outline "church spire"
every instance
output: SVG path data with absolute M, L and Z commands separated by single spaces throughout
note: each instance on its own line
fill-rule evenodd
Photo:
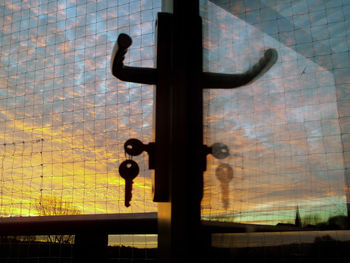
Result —
M 299 207 L 297 206 L 296 210 L 295 225 L 295 226 L 300 227 L 301 227 L 301 220 L 299 211 Z

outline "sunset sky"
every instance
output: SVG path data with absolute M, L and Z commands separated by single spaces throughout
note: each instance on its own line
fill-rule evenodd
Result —
M 161 1 L 154 0 L 130 1 L 85 1 L 81 0 L 33 1 L 3 1 L 0 5 L 0 118 L 0 216 L 22 216 L 37 215 L 36 207 L 41 197 L 55 197 L 71 204 L 85 214 L 102 213 L 130 213 L 158 211 L 151 198 L 151 173 L 148 169 L 146 154 L 135 158 L 140 166 L 140 175 L 134 181 L 131 208 L 124 208 L 124 182 L 118 174 L 119 163 L 125 159 L 123 144 L 128 138 L 137 138 L 146 143 L 152 141 L 152 127 L 153 87 L 117 81 L 109 71 L 110 53 L 119 33 L 128 33 L 134 40 L 126 60 L 127 65 L 152 67 L 154 55 L 154 25 Z M 204 67 L 205 71 L 232 73 L 242 72 L 255 63 L 267 48 L 275 48 L 279 55 L 277 63 L 261 78 L 251 85 L 235 90 L 204 90 L 205 144 L 210 145 L 216 142 L 226 143 L 230 149 L 230 156 L 222 161 L 209 158 L 206 174 L 202 214 L 204 218 L 272 224 L 282 221 L 293 221 L 297 205 L 302 215 L 317 214 L 325 218 L 337 214 L 346 214 L 346 202 L 343 151 L 337 103 L 337 84 L 341 76 L 333 74 L 335 68 L 347 69 L 340 54 L 349 48 L 339 44 L 345 36 L 339 25 L 345 18 L 339 21 L 328 11 L 329 20 L 324 24 L 322 16 L 312 12 L 301 12 L 300 6 L 276 1 L 264 1 L 270 13 L 280 16 L 263 16 L 266 24 L 275 23 L 280 26 L 273 32 L 251 22 L 247 14 L 258 15 L 263 10 L 250 7 L 238 9 L 240 1 L 230 6 L 232 12 L 215 3 L 202 1 L 204 44 Z M 215 169 L 221 162 L 233 167 L 234 176 L 229 185 L 229 207 L 225 210 L 221 198 L 221 186 L 215 175 Z M 332 67 L 321 62 L 328 49 L 332 56 Z M 292 29 L 281 18 L 293 18 Z M 299 50 L 311 42 L 309 49 L 312 54 Z M 347 10 L 349 5 L 332 7 L 337 10 Z M 329 34 L 326 38 L 319 27 L 327 28 Z M 293 17 L 287 10 L 293 10 Z M 312 39 L 307 38 L 309 31 Z
M 7 0 L 1 11 L 1 97 L 0 101 L 1 123 L 1 215 L 36 215 L 35 208 L 41 197 L 57 197 L 76 206 L 83 213 L 107 213 L 156 211 L 156 207 L 151 200 L 151 186 L 150 173 L 146 167 L 146 157 L 137 158 L 141 168 L 141 175 L 135 179 L 132 206 L 126 210 L 124 206 L 124 182 L 118 174 L 119 163 L 124 159 L 123 144 L 129 137 L 135 137 L 147 142 L 152 140 L 152 105 L 153 87 L 124 83 L 115 79 L 109 71 L 110 53 L 119 33 L 126 32 L 133 38 L 133 45 L 127 60 L 130 65 L 153 66 L 154 25 L 155 15 L 160 10 L 159 1 L 146 1 L 129 3 L 129 1 L 89 1 L 86 5 L 84 1 L 24 1 L 13 4 Z
M 341 77 L 335 78 L 336 69 L 349 70 L 348 63 L 344 63 L 336 54 L 347 48 L 344 33 L 339 30 L 345 19 L 340 6 L 327 9 L 328 20 L 321 16 L 323 9 L 305 1 L 293 1 L 293 4 L 279 1 L 253 1 L 249 4 L 242 1 L 214 1 L 206 3 L 201 14 L 205 21 L 204 32 L 204 66 L 206 71 L 229 73 L 243 72 L 255 63 L 267 48 L 275 48 L 279 55 L 277 63 L 260 79 L 251 85 L 233 90 L 215 90 L 205 91 L 205 138 L 208 145 L 218 142 L 228 144 L 231 154 L 226 160 L 216 160 L 210 157 L 209 168 L 205 176 L 205 197 L 202 205 L 204 217 L 258 223 L 294 222 L 297 206 L 301 211 L 301 216 L 316 214 L 324 219 L 339 214 L 346 214 L 346 197 L 344 187 L 344 173 L 343 148 L 337 103 L 337 90 L 336 83 L 341 83 Z M 215 175 L 215 168 L 222 163 L 228 163 L 233 169 L 233 178 L 230 184 L 229 209 L 225 210 L 221 201 L 221 187 Z M 333 54 L 328 62 L 324 57 L 328 53 Z M 329 40 L 331 36 L 340 40 L 336 43 Z

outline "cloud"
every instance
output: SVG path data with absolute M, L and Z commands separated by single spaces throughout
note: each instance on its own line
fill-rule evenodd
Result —
M 1 182 L 1 213 L 9 215 L 34 215 L 36 205 L 41 196 L 56 196 L 70 202 L 84 213 L 144 212 L 157 210 L 151 199 L 151 175 L 144 157 L 138 157 L 142 173 L 134 181 L 132 207 L 127 210 L 124 206 L 124 181 L 118 174 L 118 165 L 124 160 L 123 143 L 131 136 L 150 140 L 152 134 L 150 130 L 152 118 L 142 112 L 152 112 L 152 104 L 143 98 L 141 90 L 146 88 L 140 85 L 132 88 L 125 84 L 115 80 L 109 71 L 110 47 L 116 39 L 116 34 L 111 38 L 111 33 L 100 29 L 112 16 L 119 19 L 122 9 L 117 11 L 116 7 L 107 8 L 109 17 L 102 12 L 91 13 L 92 4 L 86 10 L 82 4 L 75 9 L 70 6 L 75 2 L 50 4 L 47 9 L 34 2 L 17 4 L 6 3 L 5 10 L 13 15 L 5 19 L 5 26 L 1 27 L 3 43 L 9 44 L 3 49 L 3 54 L 7 54 L 8 60 L 1 59 L 0 74 L 8 77 L 7 83 L 3 82 L 0 105 L 1 119 L 1 142 L 0 146 Z M 11 31 L 17 23 L 12 17 L 28 12 L 28 23 L 19 28 L 21 35 Z M 153 48 L 138 46 L 144 59 L 153 58 Z M 154 21 L 137 26 L 140 30 L 152 35 L 154 27 L 150 26 Z M 24 30 L 29 30 L 28 38 L 23 38 Z M 157 8 L 150 11 L 157 12 Z
M 277 63 L 260 79 L 248 86 L 230 90 L 211 90 L 205 92 L 205 140 L 208 145 L 218 142 L 226 144 L 229 148 L 231 154 L 227 159 L 221 160 L 209 159 L 205 179 L 205 187 L 203 205 L 203 215 L 214 219 L 228 217 L 232 220 L 244 222 L 256 221 L 275 224 L 295 215 L 296 204 L 310 213 L 318 210 L 321 206 L 325 214 L 331 215 L 340 211 L 346 212 L 346 201 L 344 187 L 344 167 L 342 154 L 343 150 L 340 135 L 335 80 L 334 75 L 327 69 L 266 34 L 260 27 L 254 26 L 209 2 L 206 11 L 210 22 L 204 33 L 205 69 L 213 72 L 236 73 L 244 71 L 262 55 L 262 51 L 272 47 L 278 50 L 279 56 Z M 229 207 L 225 210 L 221 200 L 222 188 L 215 175 L 215 169 L 222 161 L 232 167 L 234 175 L 230 184 Z

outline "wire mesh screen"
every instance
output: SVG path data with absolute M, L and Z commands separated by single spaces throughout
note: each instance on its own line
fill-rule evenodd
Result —
M 40 1 L 22 1 L 12 0 L 0 2 L 0 181 L 0 216 L 20 216 L 138 212 L 155 211 L 155 207 L 151 200 L 151 176 L 144 159 L 139 158 L 140 175 L 134 182 L 132 206 L 127 211 L 124 205 L 124 181 L 119 177 L 118 168 L 120 161 L 124 159 L 123 144 L 128 138 L 135 137 L 147 142 L 152 140 L 152 119 L 153 87 L 121 82 L 111 75 L 109 67 L 111 51 L 119 33 L 128 33 L 133 39 L 133 44 L 125 62 L 131 65 L 153 67 L 154 31 L 156 13 L 160 10 L 160 0 L 126 1 L 105 0 L 95 1 L 80 0 Z
M 243 72 L 256 63 L 268 48 L 275 48 L 279 55 L 276 64 L 258 80 L 251 84 L 237 89 L 205 91 L 205 139 L 207 146 L 217 142 L 227 144 L 231 154 L 225 159 L 219 160 L 210 157 L 205 175 L 205 191 L 202 203 L 202 218 L 235 222 L 272 225 L 283 224 L 296 225 L 300 227 L 315 226 L 337 229 L 346 227 L 348 214 L 349 190 L 348 162 L 349 150 L 349 95 L 350 71 L 349 57 L 350 1 L 299 0 L 295 1 L 225 1 L 202 1 L 202 14 L 204 21 L 204 63 L 206 71 L 229 73 Z

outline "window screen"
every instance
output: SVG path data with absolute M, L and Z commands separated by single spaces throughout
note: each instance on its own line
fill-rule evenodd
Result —
M 128 138 L 135 137 L 147 142 L 152 140 L 152 119 L 153 87 L 122 82 L 111 75 L 109 67 L 111 51 L 119 33 L 128 33 L 134 40 L 125 62 L 130 65 L 149 67 L 153 66 L 154 33 L 156 13 L 160 11 L 160 0 L 126 1 L 105 0 L 95 1 L 80 0 L 38 1 L 22 1 L 12 0 L 0 2 L 0 186 L 0 216 L 20 216 L 107 213 L 140 212 L 157 211 L 151 199 L 151 177 L 145 157 L 141 157 L 137 160 L 140 166 L 140 176 L 134 181 L 132 207 L 127 209 L 124 206 L 124 182 L 118 174 L 118 166 L 124 158 L 123 144 Z
M 219 160 L 209 157 L 208 166 L 205 176 L 204 198 L 202 202 L 202 218 L 206 219 L 254 224 L 277 225 L 285 224 L 307 226 L 345 227 L 348 213 L 349 191 L 348 159 L 349 153 L 349 101 L 348 90 L 350 81 L 349 38 L 350 23 L 348 16 L 350 9 L 350 1 L 322 1 L 318 0 L 306 1 L 302 0 L 294 1 L 226 1 L 215 0 L 201 2 L 201 12 L 204 22 L 204 66 L 206 71 L 228 73 L 238 73 L 243 72 L 256 63 L 268 48 L 276 49 L 279 56 L 275 65 L 259 79 L 247 86 L 230 90 L 205 90 L 204 95 L 205 141 L 208 146 L 216 142 L 226 144 L 230 150 L 230 155 L 225 159 Z M 218 179 L 220 173 L 226 176 L 222 183 Z

